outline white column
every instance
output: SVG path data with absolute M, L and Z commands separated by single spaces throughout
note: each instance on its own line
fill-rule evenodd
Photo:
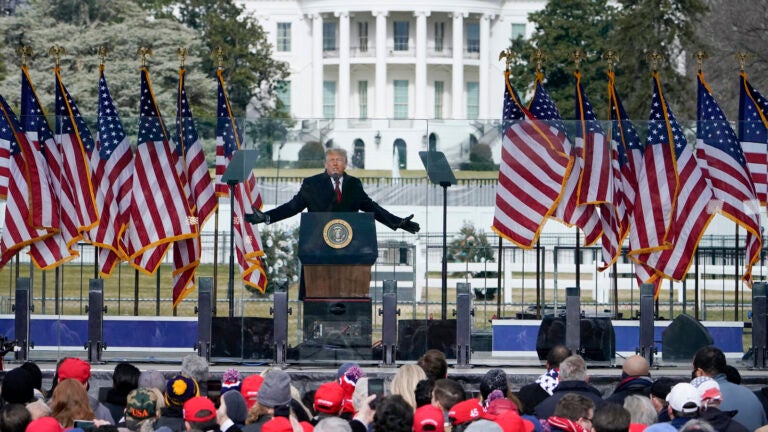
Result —
M 465 12 L 453 12 L 453 25 L 452 27 L 453 39 L 452 91 L 451 93 L 452 103 L 452 119 L 461 119 L 465 118 L 465 112 L 464 105 L 465 101 L 464 94 L 464 42 L 463 21 L 469 14 Z
M 386 118 L 386 97 L 387 75 L 387 66 L 386 62 L 387 52 L 386 41 L 387 43 L 386 30 L 388 13 L 385 11 L 377 11 L 373 13 L 376 17 L 376 54 L 375 77 L 375 109 L 374 118 Z
M 427 54 L 427 17 L 431 14 L 426 11 L 419 11 L 415 13 L 416 19 L 416 52 L 415 75 L 415 119 L 423 119 L 427 117 L 426 107 L 427 105 L 427 64 L 426 60 Z
M 312 15 L 312 63 L 313 79 L 312 108 L 312 117 L 319 119 L 323 117 L 323 83 L 324 79 L 323 72 L 323 19 L 321 14 Z
M 347 119 L 350 115 L 350 54 L 350 16 L 349 12 L 336 12 L 335 16 L 339 17 L 339 68 L 338 81 L 338 108 L 337 116 L 342 119 Z
M 489 118 L 490 107 L 489 104 L 489 83 L 490 57 L 490 22 L 495 16 L 488 14 L 484 14 L 480 20 L 480 47 L 479 70 L 479 102 L 479 119 L 485 119 Z

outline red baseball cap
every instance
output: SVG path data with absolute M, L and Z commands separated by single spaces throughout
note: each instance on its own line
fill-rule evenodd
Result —
M 444 416 L 441 409 L 431 404 L 427 404 L 416 409 L 414 416 L 414 420 L 413 427 L 415 432 L 431 431 L 444 432 L 445 428 L 444 421 Z
M 242 380 L 240 390 L 246 401 L 247 408 L 249 409 L 257 402 L 257 398 L 258 392 L 264 380 L 262 376 L 258 374 L 254 374 L 247 377 Z
M 75 379 L 84 384 L 88 381 L 91 375 L 91 369 L 90 364 L 79 358 L 67 358 L 63 360 L 58 369 L 58 380 L 61 381 L 65 379 Z
M 451 423 L 454 426 L 479 418 L 484 412 L 484 410 L 478 399 L 472 398 L 455 404 L 450 410 L 448 416 Z
M 273 417 L 272 419 L 263 424 L 262 429 L 261 427 L 262 432 L 293 432 L 293 427 L 289 419 L 285 417 Z
M 310 423 L 306 421 L 305 421 L 300 422 L 300 424 L 303 432 L 311 432 L 315 429 L 314 428 L 311 423 Z
M 216 418 L 216 409 L 213 403 L 209 398 L 201 396 L 196 396 L 185 402 L 183 408 L 183 418 L 187 421 L 197 423 L 207 422 Z M 210 413 L 205 413 L 204 411 L 208 411 Z
M 50 416 L 41 417 L 29 423 L 26 428 L 25 432 L 63 432 L 64 429 L 59 422 L 55 418 Z
M 336 415 L 340 413 L 343 405 L 345 393 L 344 389 L 337 381 L 322 384 L 316 391 L 314 399 L 314 407 L 315 411 L 330 414 Z
M 523 419 L 515 410 L 508 410 L 496 417 L 494 421 L 499 424 L 504 432 L 532 432 L 534 429 L 534 425 L 526 419 Z

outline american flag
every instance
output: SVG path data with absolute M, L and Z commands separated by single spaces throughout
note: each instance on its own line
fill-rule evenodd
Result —
M 191 202 L 195 207 L 195 217 L 198 223 L 198 230 L 215 210 L 218 205 L 211 176 L 210 176 L 200 140 L 197 133 L 185 90 L 185 71 L 182 67 L 180 73 L 175 138 L 177 155 L 181 164 L 181 173 L 188 182 Z M 174 308 L 194 287 L 194 274 L 200 261 L 201 245 L 199 237 L 174 243 L 173 255 L 174 259 L 173 284 L 173 290 Z
M 496 195 L 496 204 L 492 229 L 501 236 L 523 248 L 531 248 L 535 245 L 546 218 L 555 210 L 568 171 L 572 162 L 562 147 L 562 141 L 552 129 L 538 121 L 523 106 L 509 82 L 509 71 L 504 73 L 503 134 L 501 160 Z
M 702 170 L 712 188 L 715 197 L 719 202 L 720 212 L 746 230 L 746 249 L 745 272 L 742 279 L 751 287 L 752 281 L 752 266 L 758 260 L 762 244 L 760 229 L 759 203 L 744 153 L 738 139 L 712 94 L 704 79 L 703 74 L 699 71 L 698 78 L 697 140 L 697 159 L 707 167 Z
M 557 137 L 564 152 L 569 155 L 573 162 L 570 171 L 566 174 L 567 178 L 561 197 L 553 217 L 570 226 L 575 226 L 581 229 L 585 236 L 585 245 L 592 245 L 600 238 L 602 231 L 599 214 L 596 207 L 592 205 L 579 205 L 578 200 L 579 181 L 583 166 L 583 160 L 580 148 L 572 146 L 566 132 L 566 127 L 558 110 L 542 83 L 543 77 L 539 74 L 536 79 L 534 96 L 530 103 L 529 108 L 536 118 L 548 123 L 550 131 Z
M 43 155 L 43 169 L 47 176 L 49 188 L 45 193 L 51 193 L 50 197 L 42 196 L 44 204 L 42 213 L 38 215 L 33 206 L 33 226 L 54 231 L 55 235 L 30 244 L 30 255 L 35 265 L 41 269 L 51 269 L 80 255 L 73 247 L 82 237 L 80 232 L 72 185 L 64 173 L 63 156 L 45 116 L 28 74 L 26 67 L 22 67 L 21 126 L 31 145 Z M 53 206 L 48 208 L 48 202 Z M 41 178 L 40 183 L 45 183 Z
M 27 245 L 53 235 L 53 233 L 43 229 L 35 229 L 29 224 L 30 186 L 29 179 L 37 174 L 30 171 L 36 168 L 35 164 L 26 164 L 20 144 L 23 140 L 23 145 L 29 146 L 25 136 L 20 131 L 20 126 L 16 117 L 4 99 L 0 95 L 0 146 L 8 149 L 8 172 L 10 181 L 8 186 L 2 234 L 0 238 L 0 267 L 4 266 L 17 253 Z
M 99 82 L 98 131 L 95 150 L 90 158 L 93 172 L 92 180 L 96 193 L 96 200 L 100 213 L 99 223 L 89 234 L 93 244 L 100 247 L 99 256 L 99 268 L 102 275 L 109 276 L 117 263 L 121 260 L 127 260 L 126 247 L 123 235 L 129 223 L 133 169 L 133 151 L 110 93 L 104 74 L 104 69 L 101 65 Z
M 152 92 L 148 69 L 141 68 L 140 119 L 137 150 L 135 154 L 132 184 L 132 199 L 130 207 L 130 226 L 128 232 L 128 254 L 132 266 L 147 274 L 153 274 L 157 269 L 171 242 L 198 236 L 197 227 L 181 182 L 176 171 L 175 158 L 167 132 Z
M 638 135 L 635 127 L 627 115 L 615 86 L 615 75 L 613 71 L 609 71 L 609 100 L 611 120 L 611 140 L 614 151 L 614 204 L 616 208 L 620 226 L 621 238 L 620 244 L 630 235 L 630 251 L 637 242 L 637 225 L 634 221 L 635 213 L 634 204 L 637 193 L 637 184 L 638 172 L 644 169 L 643 160 L 644 146 Z M 636 262 L 635 271 L 638 283 L 643 283 L 653 278 L 655 274 L 654 270 L 641 263 Z M 656 278 L 655 288 L 655 296 L 658 296 L 658 289 L 660 285 L 660 279 Z M 617 175 L 615 165 L 619 165 Z
M 56 80 L 55 101 L 56 122 L 55 139 L 62 155 L 63 168 L 62 172 L 70 185 L 73 203 L 76 212 L 73 216 L 80 232 L 86 231 L 94 227 L 98 221 L 99 216 L 96 206 L 91 178 L 91 169 L 89 164 L 88 157 L 93 151 L 95 144 L 89 129 L 81 115 L 76 103 L 67 90 L 62 81 L 59 68 L 54 68 Z
M 672 243 L 671 247 L 640 255 L 638 259 L 656 270 L 658 276 L 676 280 L 683 280 L 691 263 L 700 239 L 714 215 L 715 208 L 713 204 L 714 196 L 694 156 L 693 151 L 689 148 L 684 134 L 677 122 L 663 95 L 657 72 L 654 75 L 654 88 L 649 126 L 649 143 L 647 148 L 645 161 L 649 162 L 648 153 L 654 151 L 648 147 L 661 145 L 667 147 L 667 140 L 674 152 L 670 162 L 664 164 L 674 170 L 670 176 L 678 181 L 673 205 L 674 214 L 665 240 Z M 662 177 L 667 173 L 659 173 L 655 176 L 647 175 L 654 172 L 646 164 L 646 177 L 652 179 Z
M 768 100 L 752 87 L 748 80 L 745 72 L 741 72 L 740 77 L 739 131 L 739 137 L 752 179 L 755 186 L 757 197 L 761 204 L 768 204 Z
M 258 189 L 255 178 L 251 172 L 246 180 L 237 184 L 234 188 L 234 196 L 232 214 L 234 221 L 234 238 L 237 260 L 241 270 L 244 283 L 257 289 L 263 293 L 266 288 L 267 281 L 261 258 L 264 254 L 260 237 L 255 225 L 245 222 L 244 215 L 251 212 L 253 208 L 262 208 L 262 198 Z M 218 84 L 218 100 L 216 140 L 217 146 L 217 186 L 220 179 L 219 168 L 219 161 L 225 162 L 221 175 L 225 171 L 234 152 L 240 149 L 241 137 L 234 118 L 226 93 L 222 70 L 217 70 Z M 229 192 L 229 187 L 225 184 L 225 190 Z

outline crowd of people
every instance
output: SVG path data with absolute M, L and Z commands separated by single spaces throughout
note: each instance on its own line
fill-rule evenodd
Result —
M 611 393 L 606 395 L 590 384 L 585 360 L 561 345 L 548 351 L 544 372 L 534 382 L 513 390 L 504 369 L 491 369 L 482 376 L 478 393 L 449 377 L 447 360 L 442 352 L 430 349 L 414 364 L 401 365 L 386 389 L 379 377 L 370 377 L 358 364 L 344 363 L 332 380 L 301 394 L 286 371 L 274 368 L 244 377 L 234 368 L 223 373 L 220 389 L 209 385 L 209 366 L 203 358 L 193 355 L 184 358 L 179 373 L 169 378 L 157 370 L 141 370 L 129 363 L 118 363 L 114 370 L 111 386 L 95 397 L 89 393 L 90 364 L 78 358 L 63 358 L 58 364 L 50 389 L 43 389 L 42 370 L 32 361 L 5 372 L 0 391 L 0 432 L 310 432 L 445 432 L 666 432 L 683 431 L 722 432 L 767 432 L 768 391 L 753 391 L 741 385 L 738 371 L 728 365 L 722 350 L 712 346 L 701 348 L 692 359 L 692 379 L 678 382 L 669 378 L 652 378 L 648 362 L 642 356 L 632 356 L 624 360 L 620 379 Z

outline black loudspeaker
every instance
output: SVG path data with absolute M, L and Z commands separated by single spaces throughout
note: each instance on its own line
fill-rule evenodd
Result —
M 698 321 L 689 315 L 682 314 L 677 316 L 667 328 L 662 333 L 662 359 L 666 361 L 692 361 L 693 357 L 697 350 L 705 346 L 712 345 L 714 341 L 711 335 L 705 327 Z
M 372 355 L 371 347 L 372 327 L 372 304 L 370 298 L 347 298 L 343 299 L 313 298 L 307 298 L 304 302 L 303 320 L 304 324 L 304 341 L 291 353 L 298 356 L 296 360 L 370 360 Z
M 582 357 L 586 360 L 595 361 L 610 361 L 615 358 L 615 333 L 610 318 L 606 317 L 588 317 L 580 319 L 580 349 Z M 539 360 L 545 360 L 552 346 L 565 344 L 566 320 L 563 316 L 546 315 L 542 320 L 537 337 L 536 348 Z
M 101 362 L 102 358 L 102 350 L 105 346 L 103 338 L 103 314 L 105 310 L 103 298 L 103 279 L 90 279 L 89 284 L 88 323 L 88 341 L 85 347 L 88 351 L 88 362 Z
M 457 359 L 457 353 L 456 341 L 457 333 L 457 322 L 455 319 L 439 320 L 422 320 L 400 320 L 398 324 L 398 360 L 418 360 L 428 349 L 436 349 L 442 351 L 448 359 Z
M 767 301 L 766 296 L 768 292 L 768 284 L 764 282 L 754 282 L 752 289 L 752 338 L 753 364 L 755 368 L 766 368 L 766 350 L 768 347 L 768 339 L 766 331 L 766 326 Z
M 27 361 L 29 350 L 32 344 L 29 339 L 30 335 L 30 313 L 33 309 L 31 298 L 31 278 L 21 277 L 16 279 L 15 300 L 13 310 L 15 314 L 15 318 L 14 322 L 15 330 L 14 336 L 19 346 L 19 350 L 15 352 L 15 360 L 20 361 Z
M 198 315 L 198 339 L 195 348 L 199 356 L 206 359 L 206 361 L 210 361 L 212 340 L 212 318 L 214 314 L 212 305 L 213 281 L 213 277 L 201 277 L 198 281 L 198 304 L 195 310 Z
M 212 317 L 212 343 L 211 357 L 217 357 L 268 360 L 272 360 L 274 355 L 273 340 L 274 327 L 272 318 L 248 317 Z

